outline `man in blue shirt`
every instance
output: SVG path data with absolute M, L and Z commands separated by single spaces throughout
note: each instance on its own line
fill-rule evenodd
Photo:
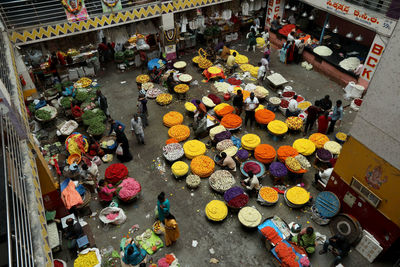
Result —
M 331 116 L 331 121 L 328 130 L 327 134 L 331 134 L 334 130 L 335 125 L 338 120 L 340 125 L 341 119 L 342 121 L 343 111 L 342 102 L 341 100 L 337 100 L 336 102 L 336 106 L 334 107 L 333 112 Z

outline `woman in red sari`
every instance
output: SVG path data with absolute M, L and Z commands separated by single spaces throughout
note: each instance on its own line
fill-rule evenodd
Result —
M 291 40 L 290 45 L 287 51 L 287 55 L 286 64 L 288 64 L 294 61 L 295 49 L 295 44 L 293 40 L 292 42 Z
M 318 118 L 318 133 L 326 134 L 326 133 L 328 126 L 330 120 L 328 116 L 328 114 L 330 113 L 326 112 Z

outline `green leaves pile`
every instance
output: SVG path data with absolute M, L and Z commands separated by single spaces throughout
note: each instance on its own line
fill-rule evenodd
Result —
M 43 110 L 36 110 L 35 115 L 38 119 L 45 121 L 50 120 L 51 118 L 51 113 L 49 111 Z

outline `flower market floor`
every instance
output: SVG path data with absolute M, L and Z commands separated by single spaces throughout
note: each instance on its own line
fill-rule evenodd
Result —
M 175 110 L 185 114 L 184 101 L 178 101 L 175 97 L 169 106 L 158 106 L 154 100 L 149 100 L 149 125 L 145 130 L 146 145 L 137 145 L 135 137 L 130 134 L 130 121 L 136 109 L 138 92 L 135 80 L 141 69 L 122 72 L 117 70 L 114 64 L 110 64 L 106 70 L 99 74 L 97 78 L 103 93 L 108 99 L 109 109 L 112 117 L 124 123 L 127 127 L 125 131 L 129 139 L 133 160 L 125 165 L 129 168 L 129 174 L 142 184 L 142 194 L 138 200 L 130 204 L 121 204 L 127 215 L 127 221 L 119 226 L 105 226 L 99 221 L 98 216 L 84 218 L 90 225 L 95 238 L 97 247 L 101 249 L 111 246 L 118 251 L 120 240 L 134 224 L 138 224 L 140 228 L 135 234 L 140 233 L 151 227 L 154 221 L 154 210 L 159 192 L 165 191 L 171 205 L 171 211 L 175 216 L 179 225 L 181 236 L 175 244 L 152 255 L 153 260 L 157 261 L 167 253 L 174 253 L 182 266 L 211 266 L 210 259 L 215 257 L 219 262 L 219 266 L 273 266 L 274 257 L 266 250 L 263 238 L 260 233 L 243 229 L 237 218 L 237 213 L 230 211 L 227 218 L 222 223 L 212 223 L 206 219 L 204 208 L 209 201 L 216 199 L 223 200 L 222 196 L 211 189 L 207 179 L 202 179 L 200 187 L 194 191 L 187 189 L 184 181 L 178 181 L 172 176 L 170 168 L 162 159 L 162 148 L 168 138 L 167 129 L 162 122 L 162 116 L 169 111 Z M 315 71 L 307 71 L 299 65 L 285 65 L 279 62 L 277 50 L 273 49 L 270 69 L 283 75 L 296 92 L 312 102 L 329 94 L 333 102 L 344 97 L 342 87 Z M 297 210 L 287 207 L 281 195 L 279 202 L 273 207 L 260 206 L 256 201 L 256 197 L 254 193 L 250 198 L 249 206 L 254 206 L 262 213 L 263 219 L 277 215 L 289 223 L 294 221 L 304 226 L 312 225 L 318 233 L 331 237 L 329 226 L 319 226 L 312 221 L 310 209 Z M 211 83 L 203 83 L 201 74 L 191 63 L 191 58 L 197 55 L 197 51 L 182 57 L 188 64 L 187 71 L 200 85 L 191 86 L 186 99 L 198 99 L 211 93 Z M 269 144 L 277 148 L 282 145 L 291 145 L 294 140 L 303 137 L 302 133 L 292 135 L 288 134 L 280 141 L 273 141 L 263 129 L 247 127 L 235 134 L 238 138 L 247 133 L 255 133 L 261 137 L 261 143 Z M 369 266 L 368 262 L 353 248 L 349 255 L 342 263 L 346 266 Z M 320 255 L 316 253 L 310 258 L 313 266 L 329 267 L 333 260 L 332 254 Z M 261 51 L 251 52 L 244 52 L 245 46 L 237 43 L 232 47 L 247 56 L 252 64 L 256 66 L 262 55 Z M 340 131 L 347 133 L 357 112 L 346 109 Z M 315 198 L 319 191 L 310 185 L 316 171 L 312 168 L 304 177 L 305 186 Z M 65 249 L 54 256 L 68 261 L 68 266 L 73 266 L 73 258 Z M 92 200 L 90 204 L 92 211 L 99 213 L 102 208 L 98 201 Z M 264 177 L 261 181 L 263 185 L 273 185 L 270 177 Z M 241 176 L 239 169 L 236 174 L 236 184 L 240 185 Z M 108 164 L 102 164 L 99 168 L 102 177 Z M 207 150 L 207 155 L 214 157 L 216 148 Z M 189 125 L 193 120 L 185 115 L 184 124 Z M 276 112 L 277 119 L 284 120 L 283 114 Z M 374 263 L 373 266 L 390 266 L 383 263 Z M 199 243 L 196 247 L 191 246 L 194 239 Z M 209 139 L 208 137 L 201 140 L 206 143 Z M 271 96 L 276 94 L 269 89 Z M 344 106 L 350 103 L 345 100 Z

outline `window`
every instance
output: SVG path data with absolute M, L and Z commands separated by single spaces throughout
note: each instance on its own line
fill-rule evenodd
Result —
M 381 201 L 381 199 L 371 191 L 359 181 L 354 177 L 353 178 L 350 185 L 355 191 L 356 191 L 367 201 L 372 205 L 375 207 L 379 207 L 378 206 Z
M 364 7 L 371 10 L 377 11 L 377 12 L 385 14 L 388 10 L 391 4 L 392 0 L 345 0 L 348 2 Z

